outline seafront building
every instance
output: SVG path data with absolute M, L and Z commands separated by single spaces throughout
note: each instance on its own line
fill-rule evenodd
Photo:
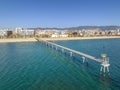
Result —
M 68 34 L 63 34 L 55 33 L 50 36 L 53 38 L 57 38 L 62 37 L 60 38 L 64 37 L 64 38 L 68 37 Z
M 27 37 L 34 37 L 35 33 L 35 30 L 34 29 L 22 28 L 16 28 L 15 30 L 16 34 L 17 34 Z
M 2 30 L 4 29 L 0 30 L 0 38 L 5 38 L 3 37 L 7 36 L 7 30 L 6 29 Z
M 66 30 L 49 29 L 38 29 L 34 28 L 36 29 L 32 28 L 16 28 L 14 29 L 0 29 L 0 38 L 30 38 L 34 37 L 47 38 L 60 38 L 75 37 L 92 37 L 107 36 L 120 36 L 120 29 L 114 30 L 109 30 L 93 29 L 88 29 L 74 30 L 70 30 L 64 29 Z

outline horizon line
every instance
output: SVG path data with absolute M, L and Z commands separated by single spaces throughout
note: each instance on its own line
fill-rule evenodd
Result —
M 24 27 L 20 26 L 16 27 L 6 27 L 0 28 L 1 29 L 12 29 L 15 28 L 13 29 L 18 28 L 52 28 L 50 29 L 55 28 L 63 29 L 67 28 L 71 28 L 84 27 L 110 27 L 111 26 L 116 27 L 120 27 L 120 25 L 81 25 L 79 26 L 64 27 L 38 27 L 40 26 L 32 27 Z

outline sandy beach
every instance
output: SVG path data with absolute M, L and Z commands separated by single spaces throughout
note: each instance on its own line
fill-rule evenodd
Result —
M 22 39 L 0 39 L 0 43 L 4 43 L 15 42 L 32 42 L 37 40 L 34 38 L 24 38 Z
M 73 37 L 61 38 L 41 38 L 39 39 L 48 40 L 77 40 L 90 39 L 105 39 L 116 38 L 120 38 L 120 36 L 105 36 L 101 37 Z
M 105 39 L 116 38 L 120 38 L 120 36 L 106 36 L 102 37 L 74 37 L 60 38 L 41 38 L 39 39 L 48 40 L 77 40 L 90 39 Z M 34 38 L 22 38 L 18 39 L 0 39 L 0 43 L 4 43 L 15 42 L 33 42 L 38 41 Z

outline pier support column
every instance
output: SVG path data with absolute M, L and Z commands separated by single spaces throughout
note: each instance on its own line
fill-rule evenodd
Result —
M 57 51 L 57 46 L 56 49 Z
M 73 55 L 73 52 L 70 52 L 70 57 L 74 56 Z
M 46 41 L 46 46 L 48 46 L 47 42 Z
M 101 63 L 101 67 L 100 72 L 102 72 L 104 74 L 109 73 L 109 66 L 110 66 L 109 62 L 109 58 L 108 57 L 107 59 L 105 54 L 101 57 L 103 57 L 103 61 Z
M 53 49 L 53 44 L 52 47 Z
M 83 56 L 82 57 L 82 62 L 85 63 L 86 58 Z
M 109 68 L 110 64 L 106 61 L 104 61 L 101 63 L 101 67 L 100 72 L 107 73 L 109 73 Z
M 47 43 L 48 48 L 49 47 L 49 43 Z
M 64 53 L 64 49 L 62 49 L 62 53 Z

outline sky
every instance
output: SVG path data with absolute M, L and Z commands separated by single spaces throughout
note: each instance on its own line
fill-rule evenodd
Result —
M 25 27 L 58 27 L 63 28 L 67 27 L 86 26 L 96 26 L 115 25 L 120 25 L 120 0 L 0 0 L 0 28 L 6 28 Z

